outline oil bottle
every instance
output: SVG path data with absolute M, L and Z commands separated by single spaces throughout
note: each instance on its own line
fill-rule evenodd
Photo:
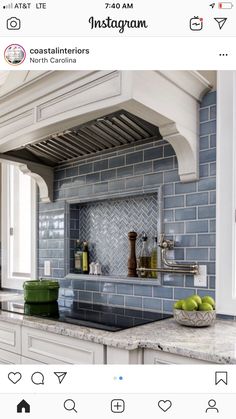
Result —
M 151 253 L 151 269 L 157 269 L 157 241 L 157 237 L 154 237 L 154 241 L 153 246 Z M 156 271 L 152 271 L 151 273 L 151 277 L 153 278 L 157 278 L 157 273 Z
M 141 268 L 150 268 L 151 257 L 150 257 L 148 248 L 147 243 L 147 237 L 146 233 L 143 233 L 142 240 L 142 247 L 139 262 Z M 142 271 L 140 271 L 140 277 L 145 278 L 146 278 L 149 276 L 150 272 Z
M 82 263 L 82 270 L 83 274 L 88 274 L 89 272 L 89 257 L 88 242 L 86 241 L 83 242 L 83 246 Z
M 74 272 L 77 273 L 82 274 L 82 261 L 83 257 L 82 244 L 80 241 L 81 240 L 76 240 L 76 245 L 74 255 Z

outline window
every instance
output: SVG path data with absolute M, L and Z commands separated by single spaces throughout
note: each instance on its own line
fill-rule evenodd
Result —
M 236 315 L 236 71 L 218 71 L 217 104 L 218 108 L 217 115 L 217 210 L 216 238 L 217 240 L 216 253 L 216 291 L 218 312 L 222 314 L 232 315 Z
M 22 173 L 17 166 L 3 163 L 2 166 L 2 287 L 20 289 L 25 279 L 35 278 L 36 228 L 35 224 L 36 206 L 36 190 L 35 181 L 32 180 L 31 177 Z

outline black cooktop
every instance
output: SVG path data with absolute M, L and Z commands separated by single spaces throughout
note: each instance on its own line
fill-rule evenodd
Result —
M 72 324 L 99 329 L 107 331 L 119 331 L 133 327 L 138 326 L 172 317 L 171 315 L 159 312 L 155 312 L 136 310 L 127 308 L 86 303 L 60 298 L 58 302 L 53 303 L 35 304 L 24 303 L 21 299 L 12 301 L 2 302 L 0 304 L 0 309 L 8 312 L 51 319 Z

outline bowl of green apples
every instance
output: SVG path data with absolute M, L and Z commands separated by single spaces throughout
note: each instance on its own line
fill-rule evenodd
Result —
M 192 327 L 204 327 L 209 326 L 213 324 L 216 318 L 215 302 L 213 298 L 209 296 L 200 297 L 199 295 L 195 294 L 183 300 L 178 300 L 174 305 L 174 318 L 176 322 L 182 325 Z

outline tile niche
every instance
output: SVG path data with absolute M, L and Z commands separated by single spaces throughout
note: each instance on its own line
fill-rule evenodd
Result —
M 128 231 L 136 231 L 138 235 L 136 245 L 137 258 L 139 256 L 142 244 L 142 235 L 144 231 L 148 237 L 148 245 L 151 251 L 153 243 L 153 239 L 160 231 L 160 214 L 158 198 L 158 193 L 150 193 L 146 194 L 117 198 L 70 205 L 70 272 L 74 273 L 74 251 L 77 239 L 89 241 L 90 261 L 101 262 L 103 275 L 123 277 L 127 275 L 127 263 L 129 251 Z

